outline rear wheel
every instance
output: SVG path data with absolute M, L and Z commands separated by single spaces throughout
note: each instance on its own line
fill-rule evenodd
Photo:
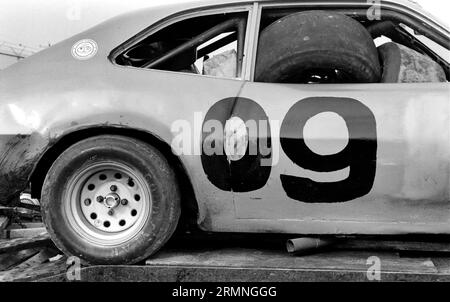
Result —
M 66 254 L 77 256 L 90 263 L 99 264 L 129 264 L 139 262 L 157 251 L 173 234 L 180 216 L 180 196 L 174 172 L 165 158 L 158 150 L 138 140 L 119 136 L 100 136 L 87 139 L 74 145 L 61 154 L 51 168 L 44 182 L 41 203 L 44 221 L 55 244 Z

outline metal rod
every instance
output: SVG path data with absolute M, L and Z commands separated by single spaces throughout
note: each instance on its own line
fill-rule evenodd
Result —
M 6 53 L 4 52 L 0 52 L 0 55 L 3 55 L 16 58 L 19 59 L 23 59 L 26 57 L 22 56 L 13 54 Z
M 237 33 L 234 32 L 229 35 L 211 44 L 204 47 L 197 52 L 197 59 L 201 58 L 217 49 L 218 49 L 231 43 L 236 40 L 237 40 Z
M 146 63 L 141 67 L 146 68 L 153 68 L 182 53 L 187 50 L 200 45 L 219 34 L 229 29 L 237 26 L 241 20 L 241 18 L 236 18 L 229 20 L 220 24 L 201 34 L 195 37 L 189 41 L 181 45 L 170 51 L 166 54 L 156 59 Z
M 243 64 L 245 47 L 245 38 L 247 23 L 246 18 L 243 18 L 239 20 L 238 27 L 238 33 L 237 54 L 237 60 L 236 65 L 237 63 L 237 69 L 236 67 L 237 72 L 236 77 L 241 77 L 242 73 Z

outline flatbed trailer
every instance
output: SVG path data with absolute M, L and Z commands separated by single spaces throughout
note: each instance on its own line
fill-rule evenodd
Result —
M 74 274 L 74 264 L 72 259 L 68 259 L 55 248 L 46 234 L 30 238 L 3 239 L 0 243 L 0 281 L 35 281 L 52 282 L 56 281 L 117 282 L 293 282 L 342 281 L 421 281 L 425 282 L 450 281 L 450 247 L 445 238 L 436 238 L 429 242 L 419 241 L 393 240 L 393 238 L 362 238 L 341 239 L 325 249 L 314 251 L 308 254 L 294 256 L 287 253 L 284 246 L 286 236 L 282 235 L 185 234 L 177 236 L 162 250 L 150 259 L 137 265 L 121 265 L 81 266 L 78 275 Z
M 360 282 L 371 281 L 412 281 L 425 282 L 450 281 L 450 259 L 421 257 L 422 258 L 403 258 L 394 253 L 342 252 L 331 252 L 324 254 L 300 257 L 292 257 L 286 254 L 244 249 L 232 249 L 219 252 L 208 252 L 196 254 L 185 253 L 181 251 L 160 253 L 155 259 L 147 260 L 146 265 L 128 266 L 94 266 L 81 269 L 81 280 L 101 282 L 107 281 L 122 282 L 137 282 L 141 281 L 150 282 L 311 282 L 356 281 Z M 365 260 L 374 256 L 381 258 L 382 268 L 380 279 L 369 279 L 368 273 L 369 266 Z M 67 277 L 64 273 L 57 276 L 39 279 L 41 281 L 66 281 Z M 201 259 L 207 254 L 207 261 Z

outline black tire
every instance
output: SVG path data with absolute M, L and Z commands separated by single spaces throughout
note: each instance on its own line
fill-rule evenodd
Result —
M 286 83 L 311 83 L 310 79 L 319 76 L 320 82 L 333 83 L 368 83 L 379 82 L 381 75 L 381 70 L 376 47 L 368 31 L 357 21 L 344 15 L 325 11 L 307 11 L 289 15 L 273 23 L 263 30 L 260 36 L 255 75 L 255 80 L 259 82 Z
M 89 138 L 79 142 L 67 149 L 59 156 L 50 169 L 44 182 L 41 203 L 43 220 L 52 239 L 58 248 L 69 256 L 76 256 L 91 264 L 134 264 L 147 258 L 161 248 L 173 234 L 176 228 L 181 212 L 179 190 L 174 172 L 165 158 L 157 149 L 136 139 L 120 136 L 105 135 Z M 117 244 L 100 244 L 94 240 L 90 241 L 91 232 L 86 230 L 86 235 L 80 231 L 80 226 L 74 222 L 75 210 L 71 210 L 72 198 L 67 198 L 70 188 L 83 171 L 89 171 L 90 167 L 98 165 L 101 170 L 102 163 L 126 167 L 140 179 L 133 180 L 127 179 L 128 186 L 133 185 L 134 190 L 142 190 L 142 196 L 149 196 L 148 208 L 151 212 L 144 211 L 148 217 L 143 216 L 139 225 L 135 230 L 136 234 L 124 242 L 117 241 Z M 121 201 L 116 211 L 129 211 L 125 208 L 119 209 L 119 206 L 134 206 L 130 203 L 123 205 Z M 88 220 L 82 217 L 80 224 L 85 223 L 87 228 L 91 227 Z M 93 239 L 98 232 L 101 236 L 103 231 L 92 228 Z M 121 173 L 115 173 L 116 177 L 121 177 L 119 180 L 111 177 L 111 182 L 122 180 Z M 103 203 L 99 203 L 92 206 L 102 207 Z M 119 190 L 126 191 L 119 188 L 118 194 L 122 194 Z M 109 182 L 103 185 L 109 187 Z
M 388 42 L 378 48 L 383 68 L 382 83 L 414 83 L 437 82 L 446 82 L 446 76 L 442 67 L 430 58 L 400 44 Z

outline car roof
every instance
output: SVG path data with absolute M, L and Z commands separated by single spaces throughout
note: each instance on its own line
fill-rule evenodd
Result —
M 194 0 L 190 1 L 186 1 L 176 4 L 181 10 L 185 6 L 189 6 L 196 5 L 200 7 L 205 6 L 225 4 L 253 3 L 254 2 L 262 3 L 269 2 L 274 2 L 274 3 L 278 2 L 282 3 L 289 2 L 330 2 L 330 3 L 334 2 L 338 2 L 343 3 L 341 2 L 356 3 L 367 3 L 367 0 L 349 0 L 345 1 L 339 0 L 327 0 L 323 1 L 317 0 L 288 0 L 284 1 L 264 0 L 256 0 L 252 1 L 246 0 Z M 395 3 L 410 7 L 412 6 L 419 9 L 423 9 L 416 1 L 412 0 L 382 0 L 381 2 L 391 3 Z M 173 4 L 164 4 L 160 6 L 173 6 Z
M 314 4 L 315 2 L 323 4 L 331 3 L 330 4 L 336 3 L 343 4 L 368 4 L 369 1 L 365 0 L 286 0 L 282 1 L 266 0 L 253 0 L 255 1 L 247 0 L 194 0 L 190 1 L 186 1 L 175 4 L 164 4 L 141 9 L 134 13 L 143 12 L 151 13 L 156 8 L 161 11 L 167 10 L 168 15 L 174 12 L 174 11 L 181 12 L 185 10 L 189 10 L 199 8 L 205 8 L 217 6 L 246 4 L 259 3 L 287 3 L 291 2 L 296 3 L 310 3 Z M 425 17 L 440 26 L 447 31 L 449 31 L 448 25 L 431 14 L 421 7 L 420 4 L 413 0 L 380 0 L 380 3 L 386 5 L 392 4 L 397 5 L 411 9 Z M 375 3 L 378 0 L 374 0 Z

